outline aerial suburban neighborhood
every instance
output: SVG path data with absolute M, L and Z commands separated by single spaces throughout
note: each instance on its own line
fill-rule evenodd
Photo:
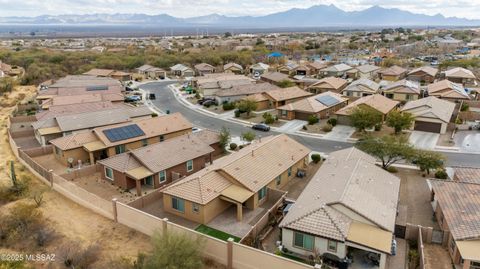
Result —
M 135 17 L 102 14 L 64 18 L 73 26 L 87 16 L 86 30 L 64 25 L 61 15 L 53 15 L 38 23 L 39 17 L 9 17 L 0 11 L 0 120 L 2 124 L 0 199 L 0 268 L 154 268 L 371 269 L 480 269 L 480 30 L 480 21 L 445 17 L 446 23 L 430 28 L 431 20 L 421 27 L 395 22 L 374 27 L 310 29 L 282 28 L 286 22 L 263 21 L 264 17 L 246 17 L 265 26 L 258 28 L 249 22 L 230 30 L 204 27 L 219 20 L 229 27 L 235 17 L 214 15 L 191 20 L 176 18 L 177 28 L 131 30 L 124 20 L 143 21 Z M 24 32 L 24 24 L 3 32 L 2 22 L 16 24 L 22 19 L 47 26 Z M 394 11 L 376 6 L 364 11 L 346 12 L 345 19 L 358 13 Z M 336 6 L 319 6 L 290 12 L 305 12 L 324 8 L 329 15 Z M 418 17 L 439 18 L 402 11 L 413 19 Z M 58 29 L 49 27 L 49 22 L 61 23 Z M 99 24 L 97 29 L 89 28 L 91 20 Z M 446 27 L 461 22 L 463 27 Z

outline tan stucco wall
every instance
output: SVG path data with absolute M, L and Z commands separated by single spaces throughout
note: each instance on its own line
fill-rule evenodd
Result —
M 69 150 L 61 151 L 61 156 L 57 155 L 55 150 L 54 148 L 54 152 L 56 159 L 66 166 L 68 166 L 69 165 L 67 160 L 70 158 L 73 158 L 73 165 L 77 165 L 78 164 L 78 160 L 81 160 L 83 164 L 88 163 L 89 163 L 89 154 L 82 148 L 77 148 Z

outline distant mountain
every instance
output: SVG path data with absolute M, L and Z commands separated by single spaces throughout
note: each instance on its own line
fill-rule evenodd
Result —
M 454 17 L 445 17 L 439 14 L 431 16 L 398 9 L 389 9 L 376 6 L 360 11 L 344 11 L 333 5 L 318 5 L 305 9 L 294 8 L 287 11 L 256 17 L 251 16 L 231 17 L 217 14 L 188 18 L 178 18 L 165 14 L 154 15 L 136 14 L 103 14 L 43 16 L 33 17 L 0 17 L 0 23 L 5 24 L 76 25 L 131 25 L 165 27 L 185 27 L 200 26 L 246 28 L 304 27 L 328 27 L 391 26 L 480 26 L 480 20 L 472 20 Z

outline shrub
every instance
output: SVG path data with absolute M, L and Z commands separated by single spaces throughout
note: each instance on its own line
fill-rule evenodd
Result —
M 268 112 L 264 113 L 262 117 L 264 118 L 264 122 L 267 124 L 271 124 L 275 122 L 275 118 L 269 113 Z
M 195 95 L 196 100 L 197 99 L 200 99 L 201 97 L 199 93 L 197 92 Z
M 243 140 L 250 142 L 252 142 L 255 138 L 256 136 L 254 132 L 248 131 L 244 133 L 242 133 L 242 136 Z
M 307 126 L 305 125 L 301 128 L 304 130 L 308 130 Z
M 332 118 L 328 119 L 327 123 L 333 126 L 333 127 L 337 125 L 337 119 L 335 118 Z
M 95 244 L 89 246 L 85 248 L 81 247 L 78 242 L 74 242 L 70 243 L 66 243 L 61 246 L 58 251 L 60 259 L 61 259 L 66 267 L 87 269 L 92 267 L 92 266 L 99 258 L 101 249 L 99 245 Z
M 235 104 L 234 103 L 224 102 L 222 106 L 223 108 L 223 110 L 227 111 L 231 110 L 235 108 Z
M 152 113 L 151 116 L 154 117 L 158 117 L 158 114 L 156 113 Z
M 398 171 L 398 169 L 396 167 L 390 166 L 388 168 L 387 166 L 387 171 L 391 173 L 397 173 Z
M 230 143 L 229 148 L 230 146 L 230 150 L 235 150 L 237 148 L 237 144 L 235 143 Z
M 327 124 L 323 126 L 322 129 L 324 132 L 330 132 L 333 128 L 333 126 L 329 124 Z
M 312 153 L 311 158 L 314 163 L 319 163 L 321 159 L 321 155 L 316 153 L 314 154 L 313 155 Z
M 308 122 L 310 126 L 311 125 L 315 124 L 319 122 L 319 118 L 318 117 L 314 115 L 310 115 L 308 118 Z
M 435 178 L 440 179 L 447 179 L 448 175 L 444 169 L 440 169 L 436 171 L 435 174 Z
M 374 130 L 376 131 L 380 131 L 382 128 L 382 124 L 380 123 L 381 124 L 377 124 L 374 126 Z
M 234 114 L 235 118 L 241 117 L 240 116 L 241 114 L 240 109 L 239 111 L 238 109 L 234 111 Z
M 461 111 L 464 112 L 469 110 L 469 105 L 465 103 L 463 103 L 461 107 Z

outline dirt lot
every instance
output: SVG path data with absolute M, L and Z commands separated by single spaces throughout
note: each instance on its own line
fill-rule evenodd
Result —
M 356 131 L 352 136 L 352 138 L 357 138 L 357 139 L 361 138 L 365 136 L 365 134 L 369 135 L 373 137 L 381 137 L 386 135 L 390 135 L 394 134 L 394 129 L 385 125 L 383 125 L 380 131 L 376 131 L 368 132 L 365 133 Z M 408 139 L 408 137 L 410 134 L 410 132 L 402 132 L 402 135 L 406 136 Z
M 450 269 L 452 268 L 452 264 L 450 256 L 447 250 L 440 245 L 432 244 L 426 244 L 425 246 L 424 244 L 425 264 L 425 269 Z
M 418 170 L 406 169 L 399 169 L 399 171 L 396 175 L 401 178 L 400 195 L 400 204 L 407 206 L 407 222 L 412 224 L 421 225 L 427 227 L 432 227 L 435 229 L 439 229 L 438 224 L 434 219 L 433 214 L 433 209 L 430 202 L 430 192 L 426 180 Z
M 328 132 L 323 131 L 323 128 L 326 124 L 327 126 L 327 120 L 321 120 L 317 123 L 312 125 L 308 124 L 305 125 L 307 129 L 308 130 L 302 130 L 308 133 L 322 134 L 326 134 Z
M 265 113 L 254 113 L 252 112 L 250 117 L 247 118 L 241 117 L 241 119 L 245 119 L 251 122 L 257 123 L 261 123 L 265 121 L 264 117 L 263 119 L 263 114 Z M 287 122 L 285 121 L 281 121 L 279 120 L 275 122 L 267 125 L 274 127 L 279 127 L 285 124 Z M 269 113 L 273 116 L 275 116 L 277 115 L 277 111 L 271 111 L 267 112 Z

